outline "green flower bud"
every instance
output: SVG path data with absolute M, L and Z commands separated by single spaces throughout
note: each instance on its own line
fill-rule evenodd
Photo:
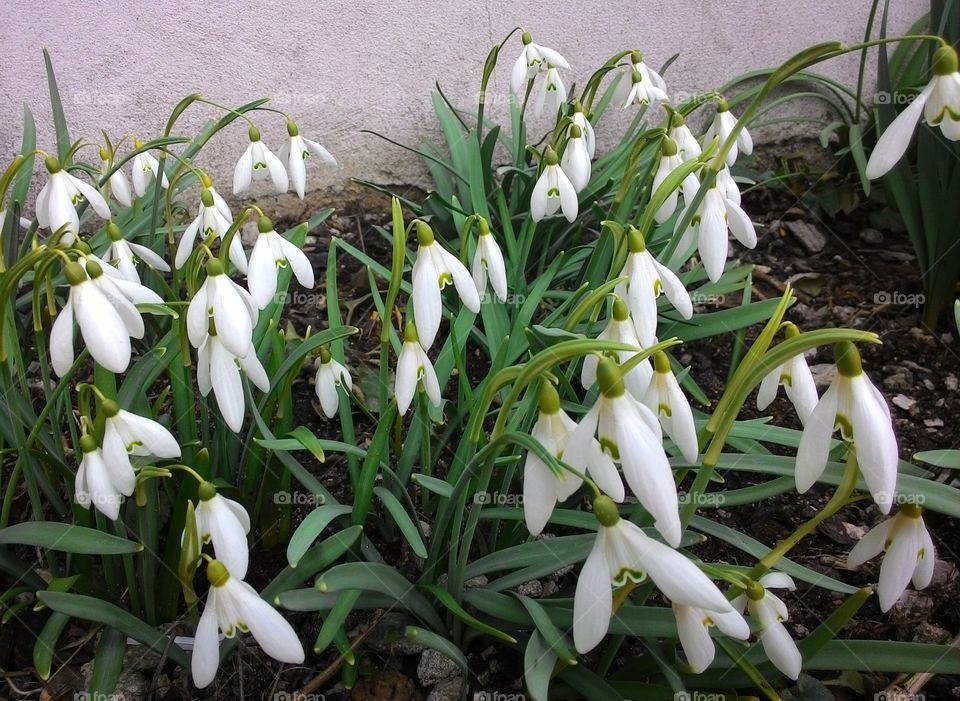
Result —
M 435 238 L 432 229 L 427 223 L 421 220 L 417 220 L 416 224 L 416 228 L 418 243 L 421 246 L 428 246 L 434 244 Z
M 636 49 L 631 52 L 631 64 L 637 64 L 643 62 L 643 54 L 640 50 Z
M 662 155 L 667 157 L 674 156 L 678 153 L 678 147 L 675 141 L 669 137 L 665 137 L 661 144 L 661 151 Z
M 716 109 L 718 113 L 726 112 L 730 110 L 729 103 L 723 97 L 717 99 Z
M 92 253 L 92 249 L 90 248 L 89 244 L 82 240 L 78 239 L 73 243 L 73 248 L 75 249 L 84 255 L 89 255 Z
M 99 155 L 102 161 L 107 161 L 110 159 L 110 154 L 105 147 L 99 147 Z
M 99 263 L 95 261 L 91 260 L 87 260 L 85 264 L 86 266 L 86 271 L 90 279 L 96 279 L 104 274 L 103 270 Z
M 548 145 L 543 156 L 545 162 L 547 166 L 556 166 L 559 162 L 559 158 L 557 154 L 553 148 Z
M 570 128 L 569 136 L 571 139 L 580 138 L 582 137 L 582 131 L 580 127 L 576 125 L 572 125 Z
M 102 403 L 101 408 L 102 412 L 106 418 L 112 418 L 118 415 L 120 411 L 120 407 L 118 403 L 111 399 L 105 399 Z
M 620 518 L 618 509 L 615 503 L 610 497 L 601 494 L 594 499 L 593 504 L 593 509 L 595 516 L 600 524 L 605 527 L 613 527 L 619 522 Z
M 658 351 L 654 356 L 654 362 L 656 373 L 665 374 L 672 372 L 669 356 L 664 351 Z
M 645 239 L 640 230 L 635 227 L 631 226 L 628 232 L 628 249 L 630 253 L 641 253 L 646 250 Z
M 632 81 L 634 84 L 641 83 L 643 79 L 640 71 L 636 69 L 632 69 Z
M 932 66 L 934 74 L 938 76 L 944 76 L 949 75 L 958 71 L 958 57 L 957 53 L 952 46 L 946 45 L 941 47 L 934 53 L 932 61 Z
M 98 447 L 95 438 L 91 435 L 85 434 L 80 437 L 79 443 L 80 448 L 83 453 L 90 453 L 95 451 Z
M 201 202 L 204 207 L 214 207 L 214 200 L 212 192 L 208 189 L 204 189 L 201 193 Z
M 212 188 L 213 184 L 213 180 L 210 176 L 203 172 L 201 172 L 200 177 L 200 181 L 203 188 L 206 189 Z
M 248 136 L 250 141 L 252 142 L 261 141 L 261 136 L 260 131 L 254 126 L 250 125 L 248 129 Z
M 291 119 L 287 121 L 287 129 L 289 137 L 295 137 L 299 135 L 299 129 L 295 122 Z
M 525 46 L 531 44 L 533 41 L 531 33 L 525 30 L 522 34 L 522 41 Z
M 545 380 L 541 384 L 539 395 L 539 407 L 541 412 L 548 415 L 554 415 L 560 411 L 560 398 L 558 392 L 551 382 Z
M 409 321 L 406 326 L 404 332 L 404 342 L 416 343 L 420 342 L 419 341 L 418 333 L 414 321 Z
M 748 598 L 753 601 L 759 601 L 763 599 L 765 595 L 765 589 L 759 582 L 751 581 L 745 592 Z
M 46 168 L 50 174 L 54 174 L 61 171 L 62 167 L 59 160 L 55 157 L 51 156 L 47 156 L 44 160 L 44 163 Z
M 489 225 L 486 219 L 480 216 L 479 221 L 479 235 L 481 236 L 490 235 L 490 230 Z
M 680 112 L 672 111 L 671 116 L 670 122 L 672 128 L 678 128 L 685 125 L 685 120 L 682 114 L 678 113 Z
M 321 364 L 327 364 L 331 362 L 332 358 L 330 351 L 328 346 L 324 345 L 320 347 L 319 357 L 320 357 Z
M 64 267 L 64 274 L 68 282 L 72 286 L 77 285 L 87 280 L 87 276 L 82 266 L 76 262 L 71 262 Z
M 217 496 L 217 490 L 214 484 L 208 481 L 203 481 L 198 488 L 198 496 L 200 500 L 205 502 L 210 500 Z
M 608 357 L 604 357 L 599 360 L 597 368 L 597 377 L 601 393 L 606 397 L 612 399 L 622 396 L 625 392 L 622 372 L 616 362 Z
M 106 228 L 107 234 L 111 241 L 116 242 L 122 240 L 123 238 L 121 229 L 111 220 L 107 223 Z
M 854 344 L 848 341 L 841 341 L 834 346 L 835 362 L 839 373 L 845 377 L 851 378 L 856 377 L 862 374 L 862 367 L 861 358 L 859 352 Z
M 626 302 L 621 297 L 616 297 L 613 304 L 613 318 L 619 322 L 625 322 L 629 317 L 629 309 Z
M 909 503 L 901 506 L 898 513 L 909 518 L 921 518 L 924 509 L 917 504 Z
M 206 265 L 207 275 L 211 277 L 225 274 L 224 265 L 216 258 L 212 258 Z
M 785 338 L 790 339 L 798 337 L 801 333 L 800 329 L 796 325 L 791 322 L 785 322 L 784 326 L 785 332 Z
M 274 230 L 274 226 L 270 218 L 266 216 L 261 216 L 258 220 L 258 229 L 259 233 L 268 233 Z
M 217 560 L 212 560 L 207 564 L 206 574 L 208 581 L 213 587 L 221 587 L 226 584 L 230 577 L 229 573 L 226 567 Z

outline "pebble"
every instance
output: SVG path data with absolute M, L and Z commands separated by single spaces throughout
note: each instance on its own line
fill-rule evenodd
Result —
M 946 388 L 951 391 L 956 391 L 958 388 L 958 380 L 956 376 L 951 373 L 947 375 L 944 381 Z
M 913 374 L 906 370 L 901 370 L 883 379 L 884 387 L 890 390 L 907 390 L 913 387 L 914 381 Z
M 832 363 L 820 363 L 809 366 L 816 385 L 818 389 L 823 389 L 829 386 L 837 375 L 836 366 Z
M 807 253 L 814 254 L 821 252 L 826 246 L 827 240 L 823 233 L 816 227 L 808 223 L 801 220 L 783 222 L 784 226 L 791 235 L 797 240 Z
M 873 245 L 878 245 L 883 243 L 884 239 L 883 233 L 876 229 L 870 228 L 862 229 L 859 234 L 860 239 L 865 243 Z
M 432 686 L 439 682 L 456 676 L 459 669 L 455 662 L 441 653 L 433 649 L 426 649 L 423 653 L 417 668 L 418 680 L 422 686 Z
M 431 691 L 427 697 L 427 701 L 456 701 L 462 697 L 464 688 L 464 679 L 460 675 L 441 680 Z
M 912 410 L 917 404 L 916 400 L 901 394 L 896 394 L 891 400 L 894 405 L 906 411 Z
M 519 585 L 516 590 L 518 595 L 536 598 L 542 597 L 543 589 L 543 583 L 539 580 L 532 580 L 532 581 Z

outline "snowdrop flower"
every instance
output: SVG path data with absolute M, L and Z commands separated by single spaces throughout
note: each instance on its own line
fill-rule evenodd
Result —
M 535 452 L 528 451 L 524 467 L 523 494 L 523 506 L 526 525 L 531 534 L 535 536 L 540 534 L 548 521 L 557 503 L 565 501 L 582 485 L 582 478 L 566 470 L 560 475 L 555 474 Z M 530 434 L 551 454 L 559 460 L 563 458 L 570 437 L 577 424 L 562 410 L 558 393 L 551 383 L 544 381 L 540 390 L 538 419 Z M 621 502 L 625 496 L 622 482 L 610 457 L 603 452 L 598 442 L 592 437 L 590 449 L 594 457 L 585 468 L 587 472 L 601 490 L 608 494 L 615 501 Z
M 793 680 L 798 678 L 802 665 L 802 656 L 791 636 L 783 625 L 783 621 L 788 620 L 788 612 L 785 604 L 775 595 L 768 590 L 774 588 L 796 589 L 793 581 L 787 574 L 772 572 L 761 577 L 758 582 L 754 582 L 745 594 L 740 595 L 732 602 L 735 609 L 741 611 L 746 607 L 749 614 L 759 625 L 758 637 L 768 658 L 780 671 Z
M 270 388 L 270 381 L 256 354 L 256 350 L 251 343 L 246 353 L 239 357 L 226 347 L 225 337 L 217 334 L 218 327 L 214 319 L 210 319 L 209 328 L 206 336 L 198 347 L 197 380 L 202 396 L 207 397 L 212 389 L 224 421 L 231 430 L 238 433 L 242 428 L 245 409 L 245 397 L 240 372 L 241 368 L 250 381 L 263 392 L 268 392 Z
M 543 157 L 545 165 L 537 181 L 532 194 L 530 204 L 530 211 L 533 221 L 538 222 L 546 216 L 550 216 L 560 210 L 569 222 L 573 222 L 577 218 L 578 208 L 578 201 L 576 189 L 562 169 L 559 164 L 559 158 L 554 150 L 548 146 Z
M 245 358 L 249 353 L 252 343 L 252 330 L 258 319 L 258 311 L 249 293 L 229 278 L 225 273 L 223 264 L 217 259 L 212 259 L 206 264 L 207 278 L 192 299 L 187 312 L 187 332 L 192 345 L 197 348 L 201 346 L 208 332 L 209 318 L 213 318 L 220 341 L 227 351 L 238 358 Z
M 122 496 L 132 496 L 136 482 L 136 477 L 128 462 L 125 468 L 115 464 L 108 463 L 92 435 L 82 435 L 79 442 L 82 458 L 75 476 L 75 501 L 86 510 L 92 506 L 112 520 L 118 519 Z
M 798 492 L 804 493 L 813 485 L 825 469 L 833 433 L 839 426 L 843 440 L 851 443 L 856 451 L 856 458 L 867 487 L 883 514 L 889 513 L 897 484 L 898 450 L 887 403 L 863 371 L 859 352 L 851 342 L 840 342 L 835 347 L 837 375 L 808 417 L 798 446 L 796 464 L 796 479 Z
M 649 537 L 634 523 L 620 518 L 616 505 L 608 497 L 601 495 L 594 500 L 594 512 L 600 524 L 596 541 L 581 571 L 575 592 L 573 622 L 575 646 L 580 653 L 586 653 L 600 643 L 608 629 L 612 610 L 612 586 L 621 587 L 629 581 L 638 583 L 649 577 L 665 596 L 676 604 L 696 607 L 720 614 L 732 612 L 733 608 L 716 586 L 692 561 L 672 548 Z
M 595 155 L 596 141 L 594 129 L 588 118 L 584 113 L 580 101 L 575 99 L 573 105 L 573 113 L 571 117 L 572 126 L 576 126 L 581 129 L 583 141 L 586 147 L 589 158 L 593 159 Z
M 729 168 L 724 164 L 722 168 L 716 173 L 716 184 L 717 188 L 723 197 L 728 200 L 739 206 L 741 203 L 741 195 L 738 184 L 730 172 Z
M 103 454 L 108 463 L 115 465 L 129 465 L 129 456 L 154 456 L 158 458 L 172 458 L 181 456 L 180 447 L 175 437 L 164 426 L 153 420 L 122 409 L 114 400 L 107 399 L 102 402 L 102 411 L 105 418 L 103 444 Z
M 690 666 L 694 673 L 698 674 L 704 671 L 714 659 L 715 649 L 709 630 L 712 625 L 729 637 L 741 640 L 749 639 L 750 632 L 749 626 L 740 612 L 733 610 L 724 613 L 706 610 L 700 607 L 673 603 L 672 608 L 677 622 L 678 636 Z
M 170 267 L 161 257 L 148 247 L 138 244 L 125 241 L 121 229 L 112 220 L 106 225 L 106 230 L 111 243 L 105 255 L 109 259 L 115 262 L 117 268 L 125 280 L 140 286 L 141 280 L 136 265 L 136 258 L 143 260 L 150 268 L 162 272 L 170 272 Z
M 534 106 L 534 115 L 539 118 L 546 111 L 548 115 L 555 115 L 559 107 L 567 100 L 567 92 L 556 67 L 548 63 L 545 78 L 542 84 Z
M 233 576 L 225 565 L 216 559 L 207 564 L 206 574 L 210 585 L 205 607 L 197 627 L 191 662 L 191 674 L 195 685 L 199 688 L 206 688 L 213 680 L 219 665 L 219 630 L 228 638 L 234 637 L 237 631 L 250 632 L 265 653 L 278 661 L 290 664 L 300 664 L 305 660 L 304 650 L 294 630 L 281 614 L 259 596 L 255 590 L 238 576 Z
M 412 271 L 412 294 L 415 319 L 423 348 L 427 349 L 432 345 L 438 332 L 442 315 L 442 289 L 448 284 L 453 283 L 458 294 L 466 307 L 476 313 L 480 311 L 480 294 L 469 271 L 457 258 L 448 252 L 436 241 L 432 230 L 427 223 L 417 220 L 418 249 Z
M 650 192 L 655 193 L 674 170 L 681 166 L 684 162 L 679 153 L 679 148 L 676 141 L 666 136 L 661 143 L 661 157 L 656 170 Z M 680 192 L 683 192 L 685 202 L 689 202 L 699 189 L 699 182 L 692 172 L 684 178 L 680 189 L 673 190 L 654 215 L 656 222 L 662 224 L 673 215 L 677 208 Z
M 622 365 L 634 357 L 643 347 L 637 335 L 634 324 L 631 319 L 627 303 L 620 296 L 615 296 L 612 313 L 607 325 L 597 339 L 618 342 L 637 347 L 638 351 L 616 351 L 618 364 Z M 649 359 L 645 359 L 623 376 L 627 391 L 636 399 L 641 399 L 646 391 L 653 374 Z M 590 388 L 596 381 L 596 373 L 599 357 L 596 353 L 585 356 L 581 372 L 581 383 L 584 388 Z
M 319 143 L 306 139 L 299 134 L 299 128 L 292 120 L 288 120 L 287 128 L 290 139 L 278 150 L 278 156 L 281 162 L 286 163 L 290 179 L 300 199 L 304 199 L 306 176 L 305 160 L 312 154 L 316 155 L 323 164 L 334 166 L 338 165 L 336 159 Z
M 109 188 L 115 199 L 123 206 L 128 208 L 132 206 L 133 200 L 133 196 L 130 188 L 130 184 L 122 170 L 118 168 L 110 175 L 108 180 Z M 102 161 L 101 173 L 104 175 L 112 168 L 112 160 L 109 152 L 104 148 L 100 148 L 99 154 Z
M 737 123 L 737 119 L 729 110 L 729 105 L 724 99 L 718 100 L 715 116 L 704 136 L 704 145 L 708 146 L 717 137 L 721 146 L 733 131 Z M 752 138 L 745 127 L 738 134 L 735 141 L 725 156 L 725 160 L 728 167 L 732 167 L 740 153 L 747 155 L 752 154 L 753 148 Z
M 277 192 L 282 193 L 287 191 L 289 182 L 288 174 L 279 158 L 271 152 L 261 140 L 260 132 L 257 128 L 251 125 L 248 131 L 250 143 L 238 161 L 234 173 L 234 182 L 233 191 L 235 195 L 247 190 L 253 180 L 263 180 L 269 176 Z
M 582 469 L 594 457 L 589 449 L 595 432 L 604 450 L 621 463 L 626 481 L 645 509 L 653 516 L 657 530 L 671 546 L 677 547 L 681 539 L 681 527 L 678 510 L 678 499 L 674 477 L 662 445 L 662 434 L 660 426 L 652 412 L 638 400 L 626 392 L 620 367 L 612 360 L 605 357 L 598 362 L 597 371 L 600 394 L 595 404 L 583 418 L 570 437 L 565 459 L 573 468 Z
M 804 354 L 800 353 L 768 373 L 761 382 L 757 397 L 757 408 L 762 411 L 770 405 L 776 396 L 779 387 L 784 386 L 787 397 L 793 405 L 802 424 L 805 425 L 819 399 L 814 379 L 806 361 Z M 787 321 L 785 335 L 787 339 L 798 337 L 801 331 L 793 324 Z
M 646 248 L 642 232 L 631 226 L 628 236 L 629 253 L 624 267 L 619 276 L 628 279 L 618 285 L 616 291 L 617 295 L 626 299 L 641 346 L 650 347 L 656 343 L 657 313 L 657 300 L 662 292 L 684 319 L 692 318 L 693 311 L 692 302 L 684 286 L 677 276 L 667 267 L 659 263 Z
M 944 45 L 934 53 L 932 61 L 933 78 L 904 111 L 899 114 L 879 138 L 868 161 L 865 171 L 868 178 L 875 179 L 887 173 L 902 157 L 909 145 L 921 115 L 930 127 L 939 126 L 943 135 L 953 141 L 960 140 L 960 77 L 957 53 L 951 46 Z
M 74 362 L 73 328 L 75 320 L 84 342 L 94 360 L 110 372 L 119 373 L 125 372 L 130 362 L 131 350 L 130 338 L 132 334 L 128 324 L 136 324 L 134 317 L 139 320 L 140 334 L 136 337 L 142 337 L 142 320 L 135 308 L 127 300 L 111 300 L 93 280 L 94 274 L 102 278 L 107 278 L 101 267 L 92 261 L 87 261 L 87 272 L 79 263 L 73 262 L 65 266 L 64 273 L 70 287 L 68 298 L 50 330 L 50 353 L 51 363 L 56 374 L 62 377 Z M 122 307 L 125 313 L 120 313 L 114 303 Z
M 555 67 L 570 69 L 569 64 L 561 54 L 554 50 L 534 43 L 530 32 L 525 32 L 521 35 L 524 47 L 513 67 L 511 77 L 511 90 L 514 95 L 521 95 L 527 82 L 535 77 L 538 72 L 543 69 L 545 63 Z
M 631 53 L 631 65 L 633 70 L 639 71 L 644 81 L 653 86 L 665 94 L 667 89 L 665 81 L 659 73 L 645 64 L 642 52 L 636 50 Z
M 928 586 L 932 580 L 935 563 L 935 549 L 932 539 L 923 522 L 922 515 L 923 509 L 913 504 L 906 504 L 900 508 L 897 514 L 869 531 L 852 549 L 846 563 L 851 567 L 858 567 L 882 552 L 886 553 L 881 564 L 878 588 L 879 604 L 882 611 L 886 612 L 896 603 L 911 580 L 918 591 Z
M 221 562 L 235 576 L 241 579 L 246 576 L 249 558 L 247 535 L 250 530 L 250 518 L 242 505 L 218 494 L 215 485 L 209 482 L 202 482 L 198 488 L 199 501 L 196 506 L 195 513 L 197 535 L 201 542 L 198 547 L 203 543 L 212 543 L 216 559 Z
M 748 248 L 755 248 L 757 241 L 756 231 L 750 219 L 737 203 L 725 197 L 715 182 L 707 191 L 691 223 L 692 231 L 697 243 L 698 252 L 710 281 L 715 282 L 722 276 L 729 249 L 728 229 L 741 244 Z M 680 249 L 685 245 L 681 242 Z
M 215 235 L 223 243 L 231 224 L 217 205 L 211 188 L 205 188 L 201 193 L 201 203 L 197 217 L 192 221 L 184 231 L 178 244 L 174 263 L 178 269 L 184 267 L 193 251 L 198 233 L 203 241 Z M 229 258 L 234 267 L 241 273 L 246 274 L 248 270 L 248 264 L 242 246 L 240 234 L 236 233 L 230 241 Z
M 432 405 L 439 407 L 442 400 L 439 383 L 433 366 L 418 338 L 417 326 L 411 320 L 405 328 L 404 339 L 398 361 L 395 382 L 395 394 L 400 414 L 405 414 L 410 405 L 421 382 L 424 390 Z
M 591 174 L 591 157 L 580 127 L 572 125 L 569 130 L 569 135 L 561 162 L 561 169 L 567 176 L 577 193 L 581 191 L 589 184 Z
M 92 186 L 67 172 L 55 157 L 46 157 L 45 166 L 48 172 L 48 179 L 38 195 L 36 202 L 36 216 L 40 228 L 48 228 L 53 234 L 64 228 L 59 242 L 68 245 L 72 244 L 79 233 L 79 217 L 75 208 L 83 199 L 87 200 L 99 217 L 110 220 L 111 210 L 101 194 Z
M 631 105 L 647 105 L 651 102 L 669 99 L 666 93 L 654 84 L 649 78 L 645 79 L 642 72 L 634 68 L 631 75 L 632 85 L 627 97 L 624 103 L 623 108 L 625 109 Z
M 270 304 L 276 294 L 279 269 L 288 264 L 300 285 L 311 290 L 315 283 L 313 267 L 308 258 L 300 248 L 284 238 L 274 230 L 273 222 L 267 216 L 260 216 L 258 223 L 258 237 L 250 256 L 248 278 L 249 292 L 259 308 L 263 309 Z M 234 237 L 235 243 L 239 237 Z
M 338 387 L 345 386 L 348 393 L 352 391 L 352 378 L 347 368 L 332 357 L 328 347 L 321 345 L 318 367 L 315 378 L 315 390 L 322 409 L 327 418 L 333 418 L 338 411 L 339 399 Z
M 472 276 L 474 284 L 482 300 L 485 299 L 487 279 L 489 275 L 490 284 L 498 300 L 502 303 L 506 301 L 508 293 L 505 265 L 501 250 L 490 230 L 485 219 L 480 219 L 478 241 L 472 264 Z
M 655 371 L 646 393 L 642 397 L 643 404 L 657 416 L 663 429 L 676 445 L 687 462 L 695 463 L 698 455 L 698 442 L 696 429 L 691 408 L 671 368 L 669 357 L 663 351 L 655 353 Z
M 215 206 L 227 222 L 233 223 L 234 219 L 229 207 L 223 197 L 219 194 L 214 186 L 212 179 L 205 173 L 200 172 L 200 180 L 202 189 L 210 192 Z
M 144 196 L 151 180 L 155 178 L 160 171 L 159 161 L 147 150 L 134 156 L 132 160 L 132 178 L 134 190 L 138 197 Z M 166 175 L 162 172 L 160 180 L 161 187 L 165 189 L 170 186 Z M 143 143 L 137 138 L 134 143 L 135 150 L 143 147 Z
M 685 162 L 699 157 L 702 152 L 701 146 L 685 122 L 683 115 L 678 112 L 670 110 L 670 127 L 666 135 L 671 139 L 676 142 L 681 159 Z

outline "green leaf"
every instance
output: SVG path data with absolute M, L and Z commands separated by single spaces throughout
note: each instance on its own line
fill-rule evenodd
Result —
M 159 653 L 164 654 L 183 668 L 189 668 L 189 658 L 181 648 L 173 644 L 168 636 L 115 605 L 94 597 L 69 593 L 42 591 L 36 595 L 51 609 L 77 618 L 94 621 L 116 629 Z
M 431 593 L 449 610 L 458 618 L 468 625 L 480 631 L 511 644 L 515 644 L 518 641 L 513 637 L 481 621 L 465 610 L 454 598 L 448 591 L 436 585 L 427 584 L 422 587 Z
M 65 161 L 68 152 L 71 146 L 71 142 L 61 99 L 51 59 L 48 51 L 45 47 L 43 51 L 52 113 L 55 129 L 58 155 L 61 162 Z
M 955 469 L 960 469 L 960 450 L 952 449 L 942 449 L 918 452 L 914 455 L 914 459 L 920 462 L 942 468 Z
M 325 504 L 315 509 L 305 517 L 291 537 L 287 549 L 287 559 L 291 567 L 297 567 L 300 560 L 319 535 L 335 518 L 351 513 L 351 508 L 345 505 L 337 504 Z
M 534 701 L 548 701 L 550 681 L 557 659 L 552 649 L 546 645 L 538 631 L 534 630 L 529 638 L 524 655 L 524 678 L 527 689 Z
M 33 661 L 34 667 L 40 679 L 45 680 L 49 679 L 52 669 L 52 663 L 58 641 L 63 631 L 71 619 L 69 615 L 54 611 L 48 618 L 40 634 L 36 640 L 33 651 Z
M 405 636 L 439 652 L 444 655 L 457 664 L 465 675 L 469 673 L 467 661 L 465 657 L 458 647 L 448 640 L 427 630 L 414 626 L 408 626 L 405 630 Z
M 315 458 L 321 463 L 325 462 L 325 456 L 321 441 L 310 429 L 305 426 L 298 426 L 287 434 L 292 438 L 299 442 L 304 448 L 308 449 Z
M 374 487 L 374 493 L 382 502 L 416 555 L 425 559 L 428 555 L 427 550 L 417 526 L 406 512 L 397 497 L 384 487 Z
M 526 609 L 538 630 L 557 657 L 569 665 L 576 664 L 577 654 L 571 650 L 567 644 L 563 633 L 553 622 L 543 607 L 537 602 L 526 596 L 516 595 Z
M 141 544 L 91 528 L 64 523 L 31 521 L 17 524 L 0 530 L 0 544 L 12 544 L 33 546 L 77 554 L 102 555 L 116 555 L 140 552 L 143 548 Z
M 103 631 L 97 646 L 91 678 L 88 688 L 92 698 L 109 698 L 113 693 L 122 671 L 124 658 L 127 648 L 127 636 L 120 630 L 110 627 Z
M 412 481 L 431 492 L 448 499 L 453 493 L 453 486 L 443 480 L 419 473 L 414 473 L 411 477 Z

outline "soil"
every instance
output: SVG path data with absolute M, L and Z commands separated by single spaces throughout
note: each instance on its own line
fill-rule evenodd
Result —
M 921 306 L 911 303 L 920 292 L 917 267 L 907 240 L 878 210 L 865 207 L 827 219 L 784 191 L 758 190 L 745 197 L 745 207 L 758 224 L 759 245 L 751 252 L 733 243 L 735 255 L 756 265 L 754 299 L 779 296 L 784 281 L 792 281 L 799 300 L 787 316 L 802 328 L 843 325 L 878 332 L 884 345 L 863 348 L 864 367 L 890 404 L 904 460 L 920 451 L 957 446 L 960 429 L 952 418 L 960 413 L 958 333 L 945 314 L 933 334 L 920 325 Z M 306 700 L 350 698 L 343 686 L 337 653 L 310 654 L 304 667 L 282 667 L 264 657 L 253 643 L 242 642 L 238 652 L 224 663 L 214 685 L 204 692 L 190 691 L 179 673 L 170 678 L 145 671 L 152 699 L 223 698 L 292 699 L 295 689 L 312 689 Z M 839 637 L 947 642 L 960 632 L 960 612 L 957 608 L 960 531 L 953 520 L 927 512 L 939 559 L 934 585 L 921 593 L 912 593 L 885 615 L 872 598 Z M 393 620 L 376 612 L 361 612 L 347 620 L 350 638 L 369 633 L 359 653 L 353 699 L 425 699 L 432 691 L 417 681 L 425 678 L 424 661 L 401 642 L 384 642 Z M 791 559 L 857 587 L 877 581 L 878 563 L 873 561 L 854 573 L 843 566 L 846 554 L 861 533 L 882 517 L 866 500 L 845 508 L 790 554 Z M 369 386 L 378 369 L 377 318 L 370 297 L 366 269 L 342 251 L 337 259 L 343 321 L 361 330 L 347 345 L 347 358 L 358 392 Z M 318 272 L 325 269 L 330 237 L 340 238 L 383 262 L 389 260 L 389 247 L 374 227 L 390 223 L 387 199 L 370 198 L 328 218 L 305 247 Z M 771 546 L 819 510 L 829 497 L 831 490 L 815 488 L 803 496 L 790 492 L 751 508 L 731 508 L 720 513 L 726 523 Z M 691 342 L 676 353 L 712 401 L 720 396 L 733 346 Z M 783 597 L 792 612 L 788 627 L 801 638 L 838 606 L 843 597 L 798 582 L 798 590 Z M 486 688 L 521 695 L 520 668 L 492 647 L 475 648 L 468 659 Z M 296 420 L 326 438 L 340 439 L 339 421 L 327 421 L 319 411 L 309 371 L 293 387 Z M 323 294 L 294 296 L 287 315 L 297 331 L 327 327 L 327 309 Z M 92 659 L 92 638 L 74 649 L 72 658 L 39 698 L 72 698 L 81 664 Z M 817 673 L 836 697 L 854 699 L 883 690 L 893 679 L 858 675 L 835 681 Z M 337 498 L 349 502 L 347 462 L 331 454 L 323 464 L 303 459 Z M 13 643 L 19 634 L 9 624 L 0 631 L 0 665 L 5 670 L 28 670 L 31 647 Z M 261 587 L 286 564 L 281 549 L 253 551 L 249 581 Z M 960 698 L 960 678 L 941 676 L 928 681 L 922 692 L 929 699 Z M 705 558 L 740 564 L 753 564 L 739 551 L 712 539 L 696 551 Z M 803 221 L 818 229 L 826 241 L 823 250 L 812 254 L 791 231 L 790 222 Z M 0 697 L 21 698 L 14 689 L 37 690 L 30 673 L 8 672 Z M 320 623 L 314 614 L 287 614 L 305 642 L 315 639 Z M 380 548 L 397 566 L 412 572 L 412 559 L 402 540 Z M 779 425 L 798 426 L 789 404 L 780 397 L 766 413 Z M 363 446 L 376 427 L 373 419 L 356 415 L 357 442 Z M 552 579 L 542 587 L 554 591 L 575 586 L 575 571 Z M 738 305 L 739 298 L 713 300 L 700 311 Z M 91 629 L 77 626 L 62 638 L 81 642 Z M 751 484 L 742 474 L 724 474 L 730 488 Z M 44 619 L 37 613 L 21 617 L 36 633 Z M 829 349 L 807 359 L 812 365 L 832 362 Z M 449 678 L 435 685 L 455 693 L 457 684 Z M 626 645 L 623 656 L 642 655 L 640 646 Z M 954 480 L 950 471 L 932 470 L 938 480 Z M 748 404 L 742 416 L 760 415 Z

